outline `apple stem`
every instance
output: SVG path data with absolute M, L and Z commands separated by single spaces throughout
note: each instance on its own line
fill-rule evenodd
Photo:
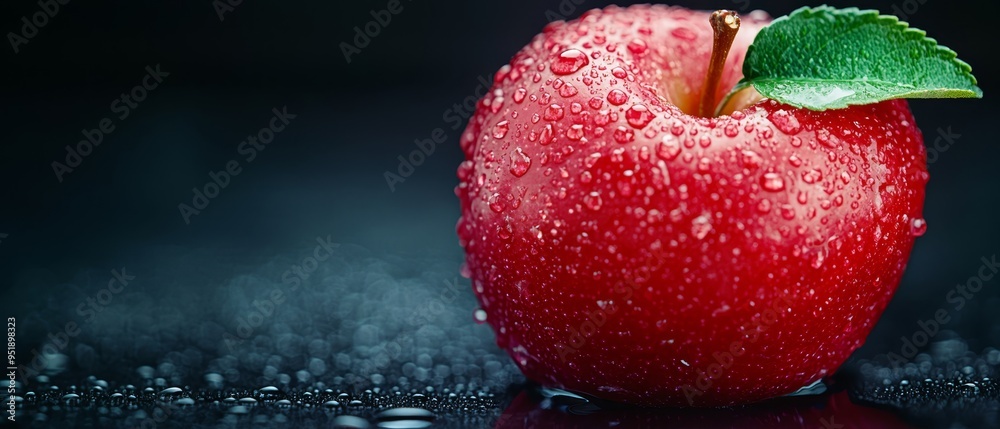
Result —
M 707 71 L 701 99 L 698 110 L 698 114 L 703 117 L 709 117 L 714 114 L 715 106 L 714 100 L 728 54 L 740 26 L 740 19 L 735 11 L 727 10 L 718 10 L 713 12 L 709 20 L 713 28 L 714 34 L 713 44 L 710 61 Z

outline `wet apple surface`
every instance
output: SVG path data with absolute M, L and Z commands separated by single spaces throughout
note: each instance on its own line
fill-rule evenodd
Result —
M 923 234 L 922 208 L 927 177 L 923 139 L 905 101 L 893 101 L 818 112 L 764 100 L 719 117 L 695 117 L 714 39 L 708 13 L 677 8 L 636 6 L 589 12 L 575 22 L 551 24 L 496 74 L 491 92 L 484 98 L 460 141 L 467 158 L 458 170 L 463 215 L 457 226 L 475 291 L 498 340 L 530 380 L 611 400 L 647 405 L 712 406 L 746 403 L 791 393 L 834 372 L 853 350 L 860 346 L 897 287 L 915 237 Z M 767 18 L 757 15 L 745 20 L 709 102 L 714 107 L 740 78 L 743 54 Z

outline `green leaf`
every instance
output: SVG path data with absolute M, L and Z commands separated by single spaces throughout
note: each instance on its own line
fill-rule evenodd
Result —
M 787 16 L 777 19 L 759 32 L 746 55 L 743 71 L 744 77 L 730 95 L 751 85 L 763 96 L 794 106 L 815 110 L 843 108 L 850 105 L 869 104 L 896 98 L 981 98 L 982 94 L 968 64 L 956 58 L 956 53 L 927 37 L 924 31 L 912 28 L 892 15 L 881 15 L 875 10 L 843 9 L 821 6 L 814 8 L 800 8 Z

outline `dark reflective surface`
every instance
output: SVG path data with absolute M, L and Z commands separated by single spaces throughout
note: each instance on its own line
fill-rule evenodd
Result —
M 530 389 L 519 393 L 499 418 L 494 428 L 499 429 L 530 428 L 573 429 L 580 428 L 738 428 L 757 429 L 778 428 L 785 429 L 830 428 L 854 429 L 873 428 L 897 429 L 912 428 L 893 413 L 852 402 L 845 391 L 814 396 L 782 398 L 751 406 L 713 409 L 649 409 L 620 407 L 609 404 L 596 405 L 591 402 L 564 396 L 545 397 L 536 390 Z

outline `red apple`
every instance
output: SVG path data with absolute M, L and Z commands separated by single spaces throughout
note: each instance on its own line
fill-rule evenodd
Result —
M 905 100 L 823 111 L 803 110 L 745 94 L 730 107 L 731 114 L 715 117 L 699 115 L 699 101 L 707 90 L 712 107 L 739 81 L 746 48 L 769 19 L 755 12 L 744 18 L 716 87 L 705 88 L 714 36 L 708 13 L 652 5 L 589 11 L 576 21 L 551 23 L 495 75 L 493 89 L 480 102 L 460 142 L 466 158 L 458 170 L 462 214 L 457 229 L 476 294 L 501 347 L 507 350 L 527 377 L 539 383 L 612 400 L 652 406 L 715 406 L 751 402 L 791 393 L 834 372 L 863 341 L 896 290 L 914 240 L 926 228 L 921 213 L 927 176 L 924 143 Z

